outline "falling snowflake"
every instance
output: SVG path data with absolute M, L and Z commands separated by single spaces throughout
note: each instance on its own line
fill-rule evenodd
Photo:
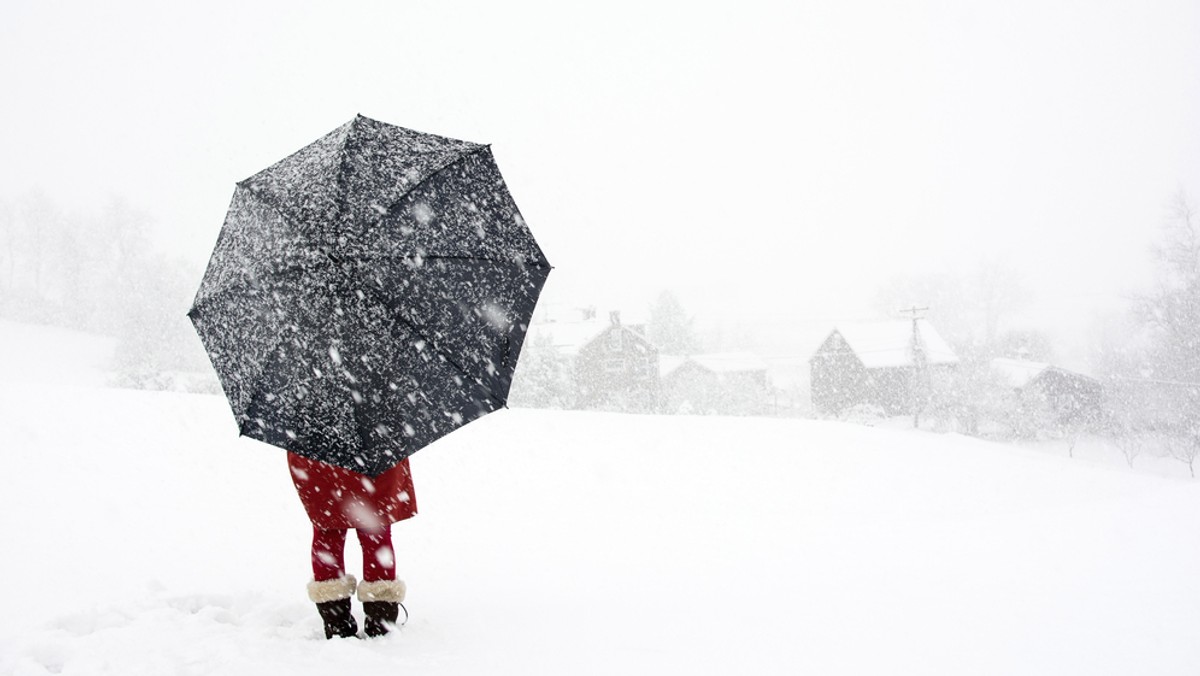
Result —
M 434 217 L 434 211 L 426 202 L 415 202 L 411 208 L 412 213 L 415 219 L 422 225 L 429 225 L 432 221 Z

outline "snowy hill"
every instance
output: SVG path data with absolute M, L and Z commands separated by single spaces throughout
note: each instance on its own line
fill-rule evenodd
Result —
M 303 589 L 308 577 L 308 526 L 278 450 L 237 437 L 227 406 L 220 397 L 11 382 L 0 383 L 0 444 L 6 455 L 0 481 L 0 524 L 9 535 L 0 558 L 0 578 L 8 581 L 0 624 L 0 674 L 440 674 L 1047 674 L 1194 674 L 1200 661 L 1200 487 L 1193 482 L 1144 475 L 950 435 L 795 420 L 654 417 L 520 410 L 503 411 L 472 424 L 413 457 L 421 516 L 395 527 L 399 571 L 409 585 L 410 624 L 385 640 L 326 642 Z M 355 548 L 349 547 L 350 570 L 360 568 Z
M 395 529 L 414 619 L 399 635 L 380 642 L 325 643 L 302 590 L 307 573 L 307 526 L 276 450 L 237 439 L 223 401 L 215 397 L 101 390 L 59 391 L 9 387 L 2 392 L 8 470 L 0 481 L 5 531 L 12 534 L 0 571 L 14 582 L 3 618 L 4 671 L 27 673 L 326 673 L 340 665 L 424 673 L 718 673 L 741 667 L 752 673 L 1139 673 L 1192 673 L 1196 658 L 1200 506 L 1193 484 L 1100 469 L 958 438 L 799 421 L 667 418 L 509 410 L 474 424 L 414 458 L 422 516 Z
M 57 327 L 35 325 L 0 319 L 0 382 L 51 382 L 76 386 L 98 386 L 110 381 L 115 339 Z

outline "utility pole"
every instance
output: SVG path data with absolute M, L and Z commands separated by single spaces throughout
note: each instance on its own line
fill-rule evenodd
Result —
M 910 394 L 913 411 L 913 428 L 919 428 L 919 418 L 922 407 L 923 395 L 925 394 L 928 371 L 928 362 L 924 344 L 921 338 L 918 322 L 923 317 L 922 313 L 929 311 L 928 307 L 918 307 L 914 305 L 910 308 L 900 310 L 901 313 L 910 314 L 912 319 L 912 336 L 911 340 L 912 362 L 913 371 L 910 386 Z

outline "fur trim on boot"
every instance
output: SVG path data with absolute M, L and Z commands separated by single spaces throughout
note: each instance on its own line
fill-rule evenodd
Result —
M 363 604 L 365 619 L 364 627 L 367 637 L 385 636 L 398 620 L 399 605 L 406 597 L 406 586 L 403 580 L 380 580 L 378 581 L 364 581 L 358 587 L 358 598 Z
M 345 575 L 340 578 L 322 581 L 310 581 L 307 586 L 308 593 L 310 600 L 317 604 L 351 598 L 354 594 L 357 586 L 357 582 L 353 575 Z
M 401 580 L 381 580 L 379 581 L 365 581 L 359 584 L 357 590 L 359 600 L 364 603 L 378 601 L 394 603 L 399 603 L 404 601 L 406 594 L 406 583 Z

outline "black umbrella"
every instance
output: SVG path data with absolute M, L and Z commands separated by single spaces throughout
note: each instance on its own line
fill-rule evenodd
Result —
M 551 268 L 516 207 L 487 146 L 409 130 L 360 116 L 238 185 L 190 314 L 243 434 L 317 460 L 373 476 L 462 425 L 504 406 L 530 317 Z

